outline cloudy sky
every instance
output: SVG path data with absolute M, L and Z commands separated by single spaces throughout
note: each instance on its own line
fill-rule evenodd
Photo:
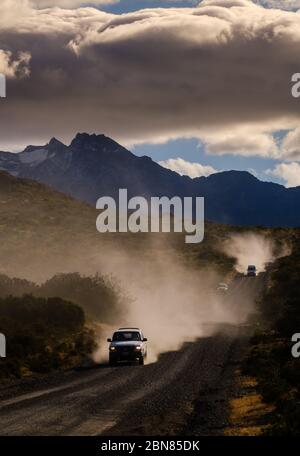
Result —
M 202 0 L 103 0 L 85 1 L 77 0 L 0 0 L 0 72 L 7 76 L 7 99 L 0 99 L 0 150 L 21 150 L 26 144 L 45 144 L 53 135 L 68 143 L 78 131 L 104 133 L 123 143 L 139 155 L 148 155 L 165 166 L 192 177 L 209 174 L 218 170 L 237 169 L 248 170 L 262 179 L 283 183 L 288 186 L 300 185 L 300 100 L 291 96 L 292 75 L 300 70 L 300 0 Z

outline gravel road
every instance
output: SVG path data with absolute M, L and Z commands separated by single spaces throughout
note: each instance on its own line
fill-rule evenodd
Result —
M 104 365 L 76 370 L 50 378 L 48 382 L 0 392 L 0 435 L 170 435 L 174 434 L 195 435 L 219 435 L 227 422 L 227 398 L 234 385 L 234 372 L 242 356 L 247 343 L 250 331 L 246 325 L 231 325 L 219 324 L 214 326 L 214 333 L 208 323 L 208 335 L 196 341 L 187 343 L 178 351 L 162 354 L 157 362 L 143 366 L 125 366 L 111 367 Z M 264 275 L 257 278 L 239 278 L 234 281 L 228 302 L 238 313 L 241 302 L 249 306 L 264 287 Z

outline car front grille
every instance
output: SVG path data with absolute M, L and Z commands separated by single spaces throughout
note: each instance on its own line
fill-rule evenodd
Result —
M 132 353 L 134 352 L 134 348 L 136 347 L 132 346 L 119 346 L 119 347 L 117 346 L 116 348 L 119 353 Z

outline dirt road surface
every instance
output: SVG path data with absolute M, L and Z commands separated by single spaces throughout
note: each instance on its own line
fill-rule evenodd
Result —
M 123 366 L 111 367 L 104 365 L 79 369 L 63 374 L 54 376 L 42 384 L 34 384 L 0 391 L 0 435 L 171 435 L 175 434 L 188 435 L 221 435 L 227 423 L 228 409 L 227 399 L 234 385 L 234 373 L 246 347 L 251 329 L 246 325 L 216 325 L 213 334 L 208 324 L 208 336 L 184 345 L 181 350 L 162 354 L 157 362 L 143 366 Z M 237 278 L 232 285 L 230 295 L 224 298 L 238 312 L 241 305 L 250 305 L 261 292 L 264 285 L 264 275 L 257 278 Z

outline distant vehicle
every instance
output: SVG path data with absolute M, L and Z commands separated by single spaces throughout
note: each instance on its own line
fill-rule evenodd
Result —
M 247 276 L 250 277 L 256 277 L 257 273 L 256 266 L 254 265 L 249 265 L 247 269 Z
M 220 293 L 227 293 L 228 289 L 228 285 L 225 283 L 219 283 L 218 288 L 217 286 L 217 291 Z
M 107 339 L 108 342 L 110 342 L 109 351 L 109 361 L 110 365 L 115 365 L 120 362 L 137 362 L 142 366 L 147 355 L 147 338 L 144 337 L 142 331 L 138 328 L 130 328 L 120 328 L 113 334 L 112 339 Z

